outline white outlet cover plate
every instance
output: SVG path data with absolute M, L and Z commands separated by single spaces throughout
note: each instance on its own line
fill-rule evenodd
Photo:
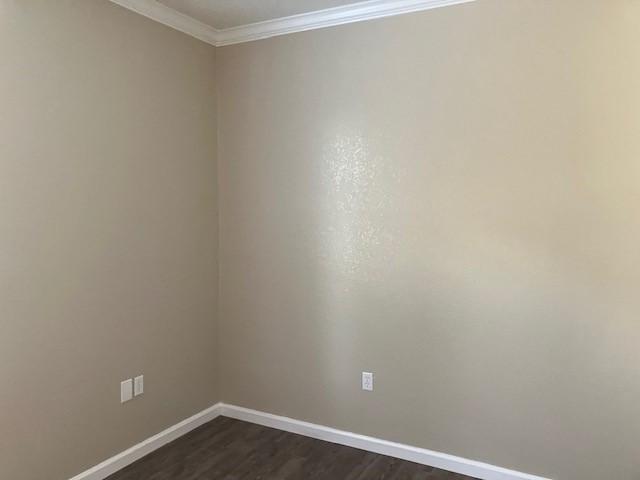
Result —
M 144 377 L 145 376 L 141 375 L 134 378 L 134 396 L 138 396 L 143 394 L 144 392 Z
M 369 372 L 362 372 L 362 389 L 368 391 L 373 391 L 373 373 Z
M 125 403 L 133 398 L 133 381 L 132 379 L 128 379 L 126 380 L 121 382 L 121 403 Z

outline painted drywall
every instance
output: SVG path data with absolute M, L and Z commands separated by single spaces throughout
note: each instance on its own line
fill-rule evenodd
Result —
M 216 360 L 217 258 L 215 48 L 103 0 L 0 0 L 0 277 L 0 478 L 15 480 L 64 480 L 218 401 Z M 119 381 L 144 373 L 146 394 L 121 407 Z
M 640 127 L 640 2 L 633 0 L 480 0 L 474 3 L 381 20 L 291 35 L 219 49 L 220 323 L 223 401 L 474 459 L 559 480 L 635 480 L 640 477 L 640 336 L 638 284 L 640 280 Z M 375 372 L 375 392 L 360 391 L 360 372 Z

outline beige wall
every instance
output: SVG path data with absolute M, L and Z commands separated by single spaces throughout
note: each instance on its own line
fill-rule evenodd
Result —
M 0 433 L 0 479 L 63 480 L 219 400 L 476 459 L 561 480 L 636 480 L 640 475 L 639 364 L 638 282 L 640 278 L 640 167 L 640 29 L 640 3 L 634 0 L 488 1 L 216 49 L 102 0 L 0 0 Z M 221 386 L 217 364 L 217 241 L 216 108 L 220 119 L 220 314 Z M 144 372 L 146 395 L 121 407 L 119 381 Z M 361 392 L 358 379 L 363 369 L 375 372 L 375 392 Z
M 64 480 L 218 401 L 215 360 L 217 273 L 215 49 L 103 0 L 0 0 L 0 478 L 10 480 Z M 145 373 L 146 394 L 122 407 L 119 402 L 119 381 L 141 373 Z
M 220 268 L 222 384 L 224 401 L 468 457 L 560 480 L 640 479 L 640 323 L 640 206 L 640 2 L 633 0 L 481 0 L 475 3 L 359 24 L 292 35 L 219 49 Z M 361 392 L 358 379 L 362 370 L 375 372 L 375 392 Z

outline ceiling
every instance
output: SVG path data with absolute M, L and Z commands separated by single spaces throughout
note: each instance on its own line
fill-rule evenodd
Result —
M 161 3 L 216 29 L 225 29 L 288 16 L 316 11 L 361 2 L 361 0 L 247 0 L 157 0 Z
M 364 1 L 344 0 L 109 0 L 121 6 L 215 46 L 222 46 L 258 40 L 280 35 L 368 20 L 472 2 L 476 0 L 368 0 Z

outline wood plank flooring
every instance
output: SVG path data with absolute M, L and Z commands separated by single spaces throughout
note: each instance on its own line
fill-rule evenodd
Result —
M 165 446 L 117 473 L 110 476 L 107 480 L 473 480 L 468 477 L 397 459 L 249 423 L 224 417 L 218 418 Z

